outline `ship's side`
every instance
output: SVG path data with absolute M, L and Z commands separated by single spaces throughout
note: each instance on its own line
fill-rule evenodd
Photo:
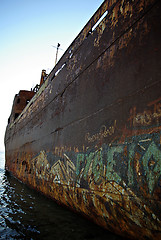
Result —
M 11 172 L 20 180 L 46 195 L 67 206 L 91 218 L 98 224 L 116 233 L 130 238 L 143 239 L 161 239 L 161 233 L 161 108 L 161 1 L 151 0 L 128 0 L 110 0 L 104 2 L 70 46 L 50 74 L 45 82 L 16 120 L 8 124 L 5 137 L 6 157 L 6 169 Z M 102 21 L 98 22 L 102 16 Z

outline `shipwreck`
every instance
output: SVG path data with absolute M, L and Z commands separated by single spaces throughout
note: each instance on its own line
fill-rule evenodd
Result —
M 43 69 L 40 84 L 36 88 L 30 91 L 20 91 L 15 97 L 11 114 L 9 118 L 5 136 L 6 169 L 23 182 L 38 191 L 75 211 L 88 217 L 101 226 L 125 237 L 135 239 L 161 239 L 161 0 L 108 0 L 103 3 L 72 43 L 48 76 Z

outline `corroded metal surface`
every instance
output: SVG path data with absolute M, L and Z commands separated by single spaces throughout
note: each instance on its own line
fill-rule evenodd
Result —
M 160 43 L 161 35 L 161 1 L 150 0 L 144 1 L 112 0 L 114 1 L 105 1 L 74 41 L 54 68 L 43 85 L 13 124 L 7 126 L 5 139 L 6 151 L 6 168 L 18 178 L 35 189 L 78 212 L 82 213 L 92 219 L 98 224 L 110 230 L 127 237 L 138 239 L 161 239 L 161 203 L 160 199 L 161 193 L 161 73 L 161 47 Z M 98 26 L 95 25 L 100 18 L 105 12 L 106 15 Z
M 30 91 L 20 90 L 18 94 L 16 94 L 14 98 L 13 105 L 12 109 L 11 114 L 8 120 L 8 124 L 12 124 L 16 119 L 22 112 L 23 110 L 35 94 L 35 92 L 34 91 Z

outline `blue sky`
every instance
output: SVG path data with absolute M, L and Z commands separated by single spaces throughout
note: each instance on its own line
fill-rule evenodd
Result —
M 3 146 L 5 128 L 11 109 L 14 96 L 20 90 L 29 90 L 40 82 L 41 70 L 46 69 L 49 73 L 54 66 L 56 52 L 56 48 L 51 46 L 57 46 L 58 41 L 61 45 L 60 47 L 65 51 L 74 39 L 97 9 L 103 2 L 103 0 L 83 0 L 79 1 L 75 0 L 44 0 L 0 0 L 0 31 L 1 35 L 0 42 L 0 75 L 1 73 L 0 82 L 1 86 L 0 103 L 1 118 L 0 125 L 0 151 L 4 151 L 4 144 Z M 60 50 L 58 57 L 60 57 L 64 52 Z

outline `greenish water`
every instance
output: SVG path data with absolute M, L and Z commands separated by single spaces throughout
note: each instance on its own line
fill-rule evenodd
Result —
M 0 152 L 0 239 L 39 239 L 74 240 L 93 240 L 100 239 L 117 240 L 121 240 L 122 238 L 106 231 L 98 226 L 65 208 L 58 205 L 53 201 L 45 197 L 29 188 L 25 185 L 17 180 L 13 177 L 6 174 L 4 168 L 4 154 Z

